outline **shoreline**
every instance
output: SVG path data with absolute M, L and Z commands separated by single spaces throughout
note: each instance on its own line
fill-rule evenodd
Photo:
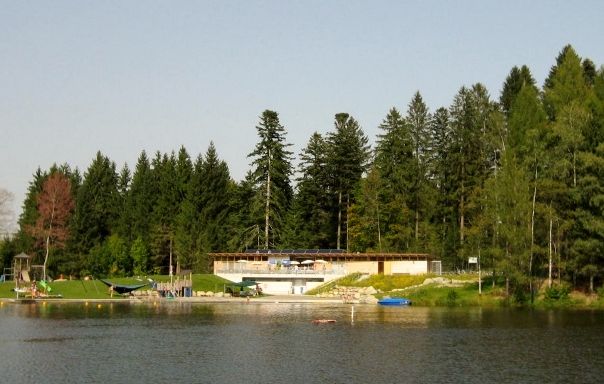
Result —
M 65 298 L 47 298 L 41 297 L 33 299 L 31 298 L 0 298 L 0 303 L 21 304 L 37 304 L 60 303 L 161 303 L 217 303 L 264 304 L 286 304 L 290 303 L 307 304 L 343 304 L 346 302 L 341 299 L 316 297 L 312 296 L 275 295 L 246 299 L 247 298 L 224 297 L 182 297 L 170 299 L 159 297 L 146 297 L 104 298 L 91 299 L 77 298 L 73 299 Z

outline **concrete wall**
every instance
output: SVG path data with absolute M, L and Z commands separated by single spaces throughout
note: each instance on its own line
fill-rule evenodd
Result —
M 424 274 L 428 272 L 428 261 L 392 261 L 390 264 L 391 274 L 406 274 L 413 275 Z
M 355 261 L 353 262 L 346 262 L 345 266 L 347 274 L 353 273 L 374 274 L 378 274 L 378 263 L 370 261 Z

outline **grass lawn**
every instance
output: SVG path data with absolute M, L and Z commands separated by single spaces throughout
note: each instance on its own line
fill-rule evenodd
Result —
M 61 295 L 64 299 L 106 299 L 111 297 L 107 286 L 99 280 L 67 280 L 65 281 L 55 281 L 49 284 L 52 289 L 51 294 Z M 205 291 L 222 292 L 224 284 L 232 283 L 215 275 L 207 274 L 197 274 L 193 276 L 193 291 Z M 13 281 L 0 283 L 0 298 L 16 298 L 14 290 L 15 285 Z M 145 279 L 129 278 L 108 278 L 108 280 L 117 284 L 131 285 L 144 283 L 149 281 Z M 170 277 L 166 275 L 160 275 L 158 276 L 150 276 L 151 279 L 160 282 L 170 282 Z M 113 294 L 113 299 L 118 298 L 121 296 Z M 150 289 L 150 285 L 149 288 L 144 287 L 140 289 Z

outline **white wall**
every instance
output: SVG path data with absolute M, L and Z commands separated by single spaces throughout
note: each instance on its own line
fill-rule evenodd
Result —
M 391 261 L 391 274 L 407 274 L 414 275 L 423 274 L 427 273 L 428 269 L 428 261 Z

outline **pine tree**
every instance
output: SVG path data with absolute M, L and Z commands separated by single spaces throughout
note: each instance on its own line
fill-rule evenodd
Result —
M 117 187 L 119 198 L 118 206 L 119 206 L 118 212 L 119 212 L 115 230 L 124 240 L 131 241 L 131 214 L 129 204 L 129 195 L 131 179 L 131 173 L 127 164 L 125 164 L 119 174 Z
M 18 221 L 19 229 L 17 236 L 17 246 L 19 249 L 30 253 L 34 251 L 35 239 L 27 229 L 34 226 L 39 215 L 37 208 L 37 195 L 41 192 L 43 183 L 48 176 L 49 175 L 38 167 L 33 176 L 32 182 L 30 181 L 20 216 Z
M 327 168 L 330 175 L 331 185 L 330 189 L 337 200 L 335 212 L 337 226 L 336 249 L 343 249 L 342 243 L 347 244 L 346 240 L 342 238 L 347 226 L 349 209 L 354 200 L 354 192 L 364 172 L 366 171 L 370 155 L 367 137 L 356 120 L 346 113 L 338 113 L 335 117 L 335 131 L 329 133 L 327 138 L 328 150 Z
M 501 150 L 501 137 L 504 131 L 501 117 L 495 105 L 491 102 L 484 86 L 477 84 L 470 89 L 462 87 L 456 96 L 450 109 L 451 121 L 451 132 L 449 152 L 449 165 L 453 171 L 451 175 L 450 195 L 454 197 L 456 210 L 452 214 L 451 221 L 455 220 L 458 225 L 458 241 L 452 245 L 459 250 L 457 260 L 453 260 L 454 263 L 464 262 L 464 248 L 466 233 L 473 217 L 480 214 L 481 206 L 472 201 L 473 196 L 479 195 L 489 174 L 497 170 L 499 163 L 498 155 Z
M 413 172 L 415 168 L 414 143 L 406 122 L 397 109 L 392 108 L 379 127 L 383 133 L 379 133 L 375 153 L 374 168 L 373 172 L 379 172 L 379 176 L 382 186 L 379 196 L 380 200 L 379 204 L 383 207 L 381 221 L 384 233 L 383 249 L 402 252 L 409 249 L 413 240 L 413 216 L 409 208 L 412 203 L 409 198 L 414 179 Z
M 288 223 L 284 242 L 288 247 L 307 248 L 330 248 L 335 247 L 334 231 L 331 226 L 328 193 L 329 185 L 327 167 L 327 143 L 319 133 L 315 132 L 300 155 L 299 176 L 297 180 L 297 190 L 288 218 Z
M 372 168 L 365 179 L 364 177 L 359 184 L 358 190 L 355 194 L 356 198 L 354 203 L 351 208 L 350 220 L 348 228 L 349 232 L 349 250 L 352 252 L 382 252 L 382 230 L 380 218 L 381 208 L 379 193 L 383 188 L 381 183 L 379 170 Z
M 176 221 L 176 228 L 174 250 L 176 257 L 177 263 L 182 266 L 192 266 L 195 261 L 201 256 L 198 247 L 201 230 L 200 217 L 200 213 L 203 207 L 202 204 L 201 191 L 203 190 L 205 181 L 202 176 L 202 171 L 204 159 L 200 154 L 196 160 L 188 183 L 184 200 L 180 203 L 178 215 Z
M 280 123 L 277 112 L 265 110 L 260 117 L 260 121 L 256 127 L 260 141 L 256 145 L 254 151 L 247 156 L 252 158 L 253 174 L 257 202 L 262 202 L 263 209 L 253 212 L 258 224 L 262 224 L 264 231 L 264 247 L 268 248 L 280 242 L 279 238 L 284 225 L 285 217 L 290 205 L 293 193 L 289 178 L 292 174 L 291 153 L 287 148 L 291 145 L 286 142 L 286 130 Z
M 526 86 L 531 87 L 536 91 L 536 82 L 531 73 L 529 68 L 525 65 L 520 68 L 514 66 L 507 77 L 503 85 L 500 97 L 500 104 L 503 111 L 506 115 L 508 115 L 513 104 L 521 89 Z
M 150 241 L 151 267 L 160 267 L 168 265 L 173 249 L 176 216 L 178 212 L 177 208 L 180 204 L 180 194 L 176 171 L 176 163 L 175 154 L 168 155 L 157 152 L 155 157 L 152 162 L 152 170 L 151 172 L 156 195 L 152 209 L 150 233 Z
M 72 237 L 72 249 L 83 257 L 95 246 L 100 247 L 112 231 L 115 226 L 118 215 L 117 209 L 119 198 L 117 187 L 118 177 L 115 164 L 99 152 L 84 175 L 84 179 L 78 193 L 74 215 L 74 233 Z M 94 260 L 99 265 L 109 265 L 105 260 Z M 86 268 L 82 263 L 79 268 Z M 78 274 L 81 271 L 70 271 Z
M 141 151 L 133 174 L 128 197 L 128 207 L 131 223 L 131 233 L 130 237 L 131 241 L 139 237 L 148 243 L 150 237 L 150 216 L 153 211 L 153 208 L 156 197 L 156 192 L 155 181 L 152 174 L 151 165 L 145 151 Z
M 421 233 L 421 240 L 420 237 L 420 221 L 427 222 L 427 217 L 432 207 L 430 203 L 432 196 L 431 186 L 427 179 L 431 149 L 430 126 L 431 116 L 419 92 L 417 91 L 409 105 L 406 120 L 413 146 L 413 153 L 414 159 L 412 171 L 412 179 L 411 189 L 407 191 L 410 197 L 408 203 L 414 215 L 414 249 L 425 249 L 427 245 L 426 242 L 429 233 Z
M 219 159 L 213 142 L 211 142 L 206 154 L 200 170 L 200 178 L 204 181 L 203 188 L 200 192 L 201 197 L 200 226 L 201 234 L 200 232 L 199 244 L 202 260 L 198 260 L 201 264 L 202 270 L 208 272 L 211 268 L 207 257 L 207 253 L 221 251 L 227 241 L 228 218 L 230 211 L 229 205 L 231 188 L 230 187 L 231 181 L 227 163 Z

